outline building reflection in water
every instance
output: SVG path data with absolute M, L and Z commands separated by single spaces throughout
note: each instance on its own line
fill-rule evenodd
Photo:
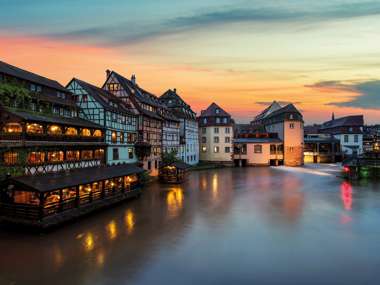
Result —
M 106 227 L 108 239 L 110 240 L 114 240 L 117 236 L 117 226 L 115 221 L 113 220 L 109 222 Z
M 167 196 L 166 200 L 168 209 L 169 216 L 173 217 L 177 216 L 179 212 L 183 207 L 183 203 L 184 199 L 183 190 L 179 187 L 174 187 L 167 193 Z
M 96 257 L 96 264 L 100 267 L 102 267 L 104 265 L 105 259 L 105 255 L 103 251 L 101 251 L 103 250 L 99 251 Z
M 353 201 L 352 194 L 352 187 L 350 183 L 346 181 L 344 181 L 341 185 L 341 198 L 343 203 L 344 209 L 348 211 L 352 210 L 352 205 Z
M 127 229 L 128 234 L 131 234 L 133 232 L 135 224 L 135 217 L 133 212 L 131 211 L 133 210 L 128 209 L 125 214 L 124 219 L 125 225 Z
M 59 246 L 55 246 L 53 250 L 53 252 L 54 264 L 57 269 L 59 268 L 63 265 L 64 261 L 64 257 L 61 248 Z
M 216 173 L 214 173 L 212 177 L 212 198 L 214 201 L 217 200 L 218 196 L 219 189 L 218 188 L 218 174 Z

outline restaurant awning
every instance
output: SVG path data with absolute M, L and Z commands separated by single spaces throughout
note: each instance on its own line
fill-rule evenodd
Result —
M 11 177 L 7 181 L 8 185 L 13 183 L 31 191 L 46 192 L 67 188 L 113 178 L 136 174 L 144 172 L 143 169 L 133 164 L 121 164 L 121 165 L 97 167 L 91 168 L 76 169 L 71 171 L 40 175 L 30 176 Z

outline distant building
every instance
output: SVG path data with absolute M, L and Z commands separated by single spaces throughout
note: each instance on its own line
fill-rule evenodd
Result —
M 357 115 L 353 116 L 348 116 L 336 119 L 335 118 L 322 124 L 319 130 L 320 133 L 329 134 L 333 136 L 340 141 L 341 150 L 343 154 L 348 156 L 353 155 L 359 154 L 359 155 L 363 153 L 363 130 L 364 120 L 363 115 Z
M 283 160 L 285 165 L 292 166 L 298 166 L 303 164 L 304 131 L 303 119 L 302 115 L 293 104 L 289 104 L 283 107 L 278 103 L 275 100 L 271 105 L 258 115 L 251 123 L 252 126 L 263 126 L 268 133 L 276 133 L 278 137 L 283 143 Z
M 196 165 L 199 161 L 199 147 L 198 128 L 198 124 L 196 118 L 196 114 L 191 108 L 177 93 L 176 89 L 166 91 L 160 98 L 159 97 L 160 102 L 170 109 L 173 114 L 180 120 L 180 147 L 178 155 L 181 160 L 191 165 Z
M 213 102 L 206 110 L 201 111 L 201 114 L 198 118 L 198 122 L 200 131 L 199 135 L 200 143 L 200 161 L 221 163 L 228 164 L 232 164 L 233 145 L 232 144 L 234 133 L 233 127 L 234 123 L 230 114 Z
M 76 99 L 76 103 L 80 109 L 80 117 L 102 126 L 105 130 L 105 141 L 107 145 L 107 152 L 106 159 L 108 165 L 123 163 L 133 163 L 137 161 L 134 149 L 134 144 L 137 138 L 137 116 L 130 111 L 119 98 L 109 92 L 81 80 L 74 78 L 67 84 L 67 89 L 73 93 Z
M 363 152 L 379 152 L 380 150 L 380 125 L 375 125 L 373 126 L 364 126 L 363 143 Z

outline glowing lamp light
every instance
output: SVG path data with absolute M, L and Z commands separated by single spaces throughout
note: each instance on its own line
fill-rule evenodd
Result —
M 350 172 L 350 170 L 349 166 L 344 166 L 343 169 L 344 172 L 346 173 Z

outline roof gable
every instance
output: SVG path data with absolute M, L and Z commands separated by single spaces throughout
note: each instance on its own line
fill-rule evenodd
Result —
M 228 113 L 220 107 L 215 103 L 214 102 L 205 110 L 201 111 L 201 113 L 200 117 L 204 117 L 219 116 L 223 116 L 230 117 L 230 114 Z

